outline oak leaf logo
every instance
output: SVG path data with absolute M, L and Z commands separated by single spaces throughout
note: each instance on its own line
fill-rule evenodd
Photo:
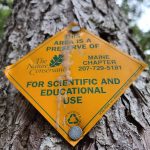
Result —
M 54 55 L 54 56 L 50 62 L 50 67 L 54 67 L 58 66 L 63 62 L 63 58 L 64 58 L 62 54 L 58 55 Z

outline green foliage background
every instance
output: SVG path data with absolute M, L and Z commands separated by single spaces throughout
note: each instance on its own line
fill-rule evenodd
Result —
M 9 16 L 10 16 L 12 8 L 13 2 L 13 0 L 0 0 L 0 38 L 4 37 L 3 36 L 4 31 L 4 27 Z
M 136 23 L 137 23 L 137 21 L 141 16 L 143 12 L 143 8 L 147 8 L 150 9 L 150 0 L 122 0 L 122 3 L 120 7 L 121 7 L 121 11 L 122 9 L 127 16 L 128 16 L 129 20 L 130 31 L 132 35 L 136 40 L 146 55 L 146 60 L 150 67 L 150 41 L 149 43 L 150 39 L 150 31 L 144 32 L 138 27 Z
M 146 7 L 150 9 L 150 1 L 148 0 L 123 0 L 121 6 L 121 8 L 128 17 L 129 19 L 129 23 L 131 31 L 132 34 L 139 43 L 143 51 L 144 50 L 150 49 L 150 41 L 149 43 L 150 35 L 150 31 L 146 32 L 144 32 L 136 25 L 136 21 L 140 18 L 143 12 L 142 7 Z

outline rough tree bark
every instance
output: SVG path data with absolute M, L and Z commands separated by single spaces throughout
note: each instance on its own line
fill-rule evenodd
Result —
M 68 23 L 74 21 L 78 22 L 80 26 L 86 28 L 106 40 L 116 45 L 129 54 L 139 59 L 144 59 L 144 56 L 140 48 L 132 38 L 128 26 L 128 21 L 119 9 L 114 0 L 42 0 L 44 1 L 36 0 L 15 0 L 13 12 L 7 27 L 5 39 L 4 39 L 0 49 L 0 55 L 1 59 L 0 66 L 2 68 L 7 65 L 13 63 L 32 49 L 49 37 L 68 25 Z M 149 84 L 150 78 L 147 70 L 145 70 L 138 79 L 131 87 L 127 89 L 124 95 L 122 95 L 118 102 L 113 106 L 84 138 L 74 149 L 107 150 L 150 150 L 150 88 Z M 0 149 L 23 150 L 27 149 L 32 150 L 60 150 L 58 149 L 69 150 L 73 149 L 54 129 L 32 106 L 8 81 L 1 73 L 0 80 Z

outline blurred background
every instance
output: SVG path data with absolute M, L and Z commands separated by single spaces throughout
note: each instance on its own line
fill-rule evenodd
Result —
M 7 20 L 11 14 L 13 4 L 13 0 L 0 0 L 0 41 L 2 39 L 4 31 L 5 25 L 7 21 Z
M 149 63 L 150 65 L 150 0 L 116 0 L 116 2 L 124 13 L 128 16 L 129 20 L 129 22 L 130 30 L 132 34 L 141 47 L 147 57 L 147 63 Z M 0 0 L 0 43 L 3 36 L 5 28 L 5 26 L 10 15 L 11 15 L 13 4 L 13 0 Z
M 139 44 L 141 48 L 146 56 L 147 57 L 146 60 L 150 67 L 150 0 L 116 0 L 116 3 L 120 6 L 122 11 L 128 16 L 129 20 L 129 25 L 131 33 L 136 40 Z

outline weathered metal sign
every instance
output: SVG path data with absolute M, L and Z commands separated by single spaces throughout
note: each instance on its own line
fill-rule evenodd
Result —
M 75 146 L 106 112 L 111 107 L 138 76 L 146 66 L 146 64 L 133 58 L 119 50 L 115 47 L 84 29 L 80 29 L 76 24 L 72 23 L 68 27 L 61 31 L 51 38 L 46 41 L 21 59 L 16 63 L 10 66 L 5 69 L 5 74 L 10 81 L 49 122 L 71 145 Z

